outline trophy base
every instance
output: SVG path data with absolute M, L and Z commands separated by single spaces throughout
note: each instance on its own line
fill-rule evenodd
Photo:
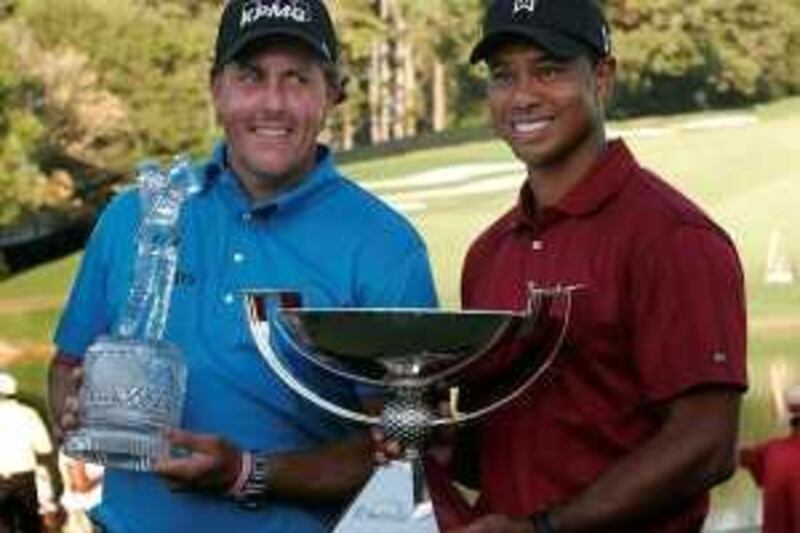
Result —
M 411 460 L 394 461 L 387 465 L 377 468 L 355 500 L 351 504 L 334 529 L 333 533 L 440 533 L 431 501 L 428 495 L 421 462 L 417 459 Z
M 136 431 L 124 429 L 114 429 L 82 428 L 72 433 L 68 434 L 63 445 L 63 450 L 66 455 L 92 463 L 100 464 L 109 467 L 143 472 L 152 471 L 157 460 L 168 455 L 169 451 L 169 443 L 160 431 L 142 432 L 138 427 Z

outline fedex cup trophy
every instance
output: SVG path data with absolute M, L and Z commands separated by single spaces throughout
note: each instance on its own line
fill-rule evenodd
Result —
M 169 452 L 169 446 L 163 433 L 165 427 L 180 425 L 187 378 L 186 368 L 178 347 L 163 338 L 177 266 L 179 238 L 178 223 L 181 206 L 188 197 L 199 190 L 199 179 L 186 157 L 176 157 L 172 167 L 166 172 L 154 164 L 141 165 L 138 175 L 142 220 L 137 236 L 134 276 L 126 305 L 112 334 L 99 337 L 87 350 L 84 361 L 84 378 L 80 396 L 80 427 L 67 435 L 63 449 L 68 455 L 112 467 L 142 471 L 151 470 L 155 461 Z
M 528 304 L 525 312 L 412 310 L 404 309 L 305 309 L 301 307 L 299 294 L 289 291 L 257 290 L 245 291 L 246 312 L 255 343 L 271 369 L 289 388 L 326 411 L 351 421 L 383 428 L 389 438 L 398 440 L 405 447 L 403 457 L 377 469 L 333 530 L 337 533 L 435 533 L 439 531 L 423 468 L 421 450 L 431 429 L 477 420 L 507 404 L 522 394 L 552 363 L 560 348 L 568 327 L 573 292 L 578 286 L 537 289 L 531 284 L 528 289 Z M 439 416 L 431 406 L 429 396 L 433 389 L 457 384 L 466 378 L 468 371 L 480 374 L 485 365 L 492 366 L 492 358 L 485 357 L 515 341 L 526 342 L 525 353 L 508 366 L 505 375 L 523 376 L 512 385 L 484 400 L 470 412 L 461 412 L 455 404 L 459 388 L 451 386 L 451 413 Z M 381 416 L 372 416 L 331 402 L 299 380 L 291 371 L 276 341 L 279 336 L 290 350 L 328 372 L 344 379 L 374 387 L 385 392 L 386 401 Z M 494 369 L 492 379 L 502 374 Z

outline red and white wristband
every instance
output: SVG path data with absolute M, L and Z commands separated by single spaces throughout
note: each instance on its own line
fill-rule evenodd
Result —
M 241 458 L 240 470 L 236 480 L 227 493 L 240 507 L 250 510 L 257 510 L 265 503 L 268 486 L 268 480 L 270 472 L 269 454 L 244 451 Z
M 227 492 L 228 495 L 234 498 L 241 493 L 249 475 L 252 467 L 252 453 L 248 451 L 243 451 L 241 455 L 241 460 L 239 472 L 237 478 Z

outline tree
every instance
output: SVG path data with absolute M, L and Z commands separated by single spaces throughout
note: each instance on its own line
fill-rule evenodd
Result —
M 664 112 L 716 105 L 758 101 L 796 87 L 796 55 L 787 54 L 785 50 L 798 46 L 798 9 L 784 0 L 698 0 L 688 4 L 679 0 L 607 0 L 607 12 L 613 29 L 612 38 L 621 67 L 619 108 L 625 113 Z
M 47 106 L 46 102 L 48 93 L 45 81 L 24 69 L 25 49 L 20 47 L 14 36 L 20 31 L 12 22 L 0 23 L 0 226 L 6 226 L 16 221 L 25 214 L 44 206 L 67 207 L 73 199 L 74 188 L 71 175 L 57 168 L 48 174 L 38 162 L 39 153 L 47 146 L 49 130 L 43 111 Z
M 199 153 L 207 149 L 217 132 L 208 94 L 208 75 L 218 7 L 208 2 L 125 0 L 62 0 L 58 1 L 20 0 L 20 13 L 46 48 L 73 47 L 89 57 L 91 66 L 101 73 L 100 80 L 104 88 L 124 102 L 130 127 L 129 140 L 131 147 L 124 155 L 107 160 L 107 164 L 121 170 L 129 170 L 141 158 L 168 157 L 179 152 Z

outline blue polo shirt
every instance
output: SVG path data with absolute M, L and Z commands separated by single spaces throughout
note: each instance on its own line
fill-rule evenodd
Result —
M 271 372 L 251 340 L 239 291 L 248 288 L 280 288 L 300 291 L 305 305 L 319 307 L 435 307 L 436 297 L 425 245 L 409 223 L 379 200 L 342 176 L 336 169 L 328 149 L 319 147 L 317 167 L 295 188 L 258 205 L 253 205 L 226 164 L 226 145 L 218 145 L 209 161 L 198 168 L 205 178 L 204 189 L 185 203 L 180 218 L 181 246 L 176 280 L 165 337 L 181 346 L 189 371 L 183 426 L 189 430 L 223 436 L 241 448 L 274 452 L 309 449 L 343 438 L 355 428 L 331 416 L 291 392 Z M 107 470 L 103 500 L 95 515 L 112 532 L 326 532 L 341 508 L 300 506 L 276 500 L 257 512 L 243 511 L 225 497 L 171 492 L 163 481 L 153 474 Z M 124 307 L 133 274 L 136 230 L 140 219 L 138 192 L 129 191 L 116 198 L 103 213 L 92 235 L 55 336 L 55 343 L 64 353 L 81 356 L 98 335 L 111 331 Z M 298 357 L 292 363 L 300 377 L 329 398 L 354 407 L 358 397 L 348 385 L 311 367 Z

